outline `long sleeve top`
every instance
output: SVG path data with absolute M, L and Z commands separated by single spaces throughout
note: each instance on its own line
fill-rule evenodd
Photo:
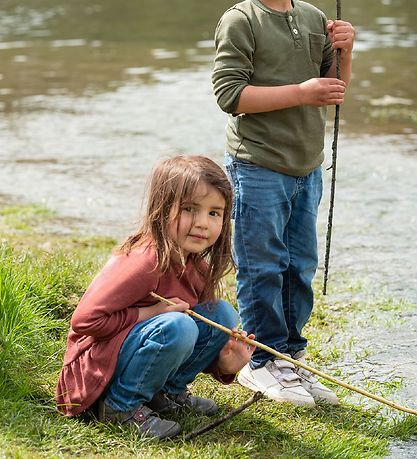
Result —
M 56 389 L 56 397 L 58 409 L 68 416 L 75 416 L 90 407 L 100 396 L 109 382 L 114 372 L 120 348 L 126 336 L 140 318 L 140 309 L 156 304 L 155 298 L 149 294 L 153 291 L 164 297 L 179 297 L 193 307 L 205 300 L 202 296 L 204 281 L 191 261 L 186 266 L 163 273 L 156 269 L 156 254 L 152 246 L 135 249 L 131 253 L 112 256 L 105 266 L 94 279 L 82 297 L 71 319 L 71 328 L 68 335 L 63 367 L 60 373 Z M 220 380 L 215 362 L 207 370 Z
M 216 56 L 212 78 L 214 91 L 218 104 L 222 110 L 230 114 L 226 128 L 227 142 L 226 149 L 230 154 L 264 167 L 292 176 L 306 176 L 323 162 L 324 133 L 326 113 L 325 107 L 299 106 L 268 112 L 235 115 L 241 92 L 247 86 L 279 86 L 297 84 L 312 78 L 325 76 L 333 61 L 333 52 L 326 28 L 326 16 L 314 6 L 300 0 L 293 0 L 293 10 L 281 12 L 270 9 L 259 0 L 245 0 L 233 6 L 224 13 L 217 26 L 215 34 Z

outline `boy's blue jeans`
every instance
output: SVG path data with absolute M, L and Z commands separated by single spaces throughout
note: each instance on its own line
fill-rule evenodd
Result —
M 192 382 L 198 374 L 208 367 L 218 355 L 222 348 L 227 342 L 229 335 L 199 320 L 184 313 L 170 312 L 159 315 L 135 325 L 126 338 L 119 352 L 118 362 L 112 379 L 106 392 L 105 401 L 113 410 L 126 412 L 134 410 L 142 403 L 150 401 L 155 394 L 161 390 L 174 394 L 178 394 L 184 391 L 188 383 Z M 231 304 L 220 300 L 217 304 L 202 304 L 195 307 L 194 311 L 228 328 L 236 327 L 238 323 L 238 314 Z
M 279 352 L 293 354 L 306 347 L 307 341 L 302 335 L 302 330 L 310 316 L 313 305 L 313 293 L 311 285 L 318 264 L 316 228 L 317 214 L 322 192 L 322 182 L 321 167 L 304 177 L 294 177 L 283 174 L 237 159 L 227 153 L 225 165 L 234 188 L 234 254 L 238 269 L 237 274 L 237 289 L 238 303 L 243 329 L 250 333 L 254 333 L 257 340 Z M 252 368 L 262 367 L 273 356 L 265 351 L 256 348 L 250 364 Z

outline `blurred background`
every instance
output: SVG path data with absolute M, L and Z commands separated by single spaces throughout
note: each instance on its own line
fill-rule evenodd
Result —
M 222 0 L 122 0 L 0 0 L 0 202 L 4 204 L 13 199 L 40 203 L 74 220 L 82 231 L 122 238 L 135 227 L 147 177 L 154 163 L 171 154 L 206 154 L 222 164 L 226 116 L 217 107 L 211 89 L 214 29 L 221 14 L 235 2 Z M 417 5 L 415 0 L 342 0 L 342 17 L 356 25 L 357 37 L 354 52 L 354 73 L 346 103 L 342 106 L 337 187 L 331 270 L 369 281 L 370 285 L 411 301 L 417 300 L 417 249 L 414 238 L 417 215 L 417 52 Z M 319 224 L 320 246 L 324 246 L 328 201 L 328 170 Z M 334 110 L 330 106 L 325 168 L 330 164 Z M 336 13 L 336 1 L 320 0 L 312 2 L 332 19 Z

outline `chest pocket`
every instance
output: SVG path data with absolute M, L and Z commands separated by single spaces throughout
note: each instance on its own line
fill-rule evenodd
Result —
M 310 48 L 310 53 L 312 61 L 319 65 L 321 65 L 323 57 L 323 51 L 325 43 L 325 35 L 321 34 L 311 33 L 309 34 Z

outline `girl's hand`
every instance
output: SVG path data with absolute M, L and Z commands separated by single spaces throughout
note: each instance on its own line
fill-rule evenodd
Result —
M 166 303 L 162 301 L 155 304 L 151 306 L 138 308 L 138 315 L 137 322 L 141 322 L 148 319 L 156 316 L 163 313 L 172 312 L 183 312 L 190 309 L 190 305 L 186 302 L 179 298 L 176 297 L 172 298 L 167 298 L 176 305 L 171 305 Z
M 355 31 L 352 25 L 348 22 L 340 20 L 327 20 L 327 30 L 328 30 L 333 49 L 340 49 L 346 52 L 351 52 L 353 47 L 354 39 L 355 35 Z
M 229 340 L 219 353 L 218 368 L 222 374 L 234 374 L 240 370 L 249 362 L 254 351 L 255 347 L 232 336 L 230 336 Z M 246 337 L 250 339 L 254 339 L 256 335 L 252 334 L 248 335 L 246 331 L 242 331 L 239 333 L 242 337 Z M 238 329 L 234 328 L 231 330 L 238 333 Z
M 168 298 L 171 302 L 175 303 L 175 305 L 171 305 L 161 301 L 155 305 L 154 306 L 158 308 L 160 311 L 159 313 L 174 312 L 183 312 L 189 309 L 190 309 L 190 305 L 184 301 L 179 298 L 175 297 L 173 298 Z

